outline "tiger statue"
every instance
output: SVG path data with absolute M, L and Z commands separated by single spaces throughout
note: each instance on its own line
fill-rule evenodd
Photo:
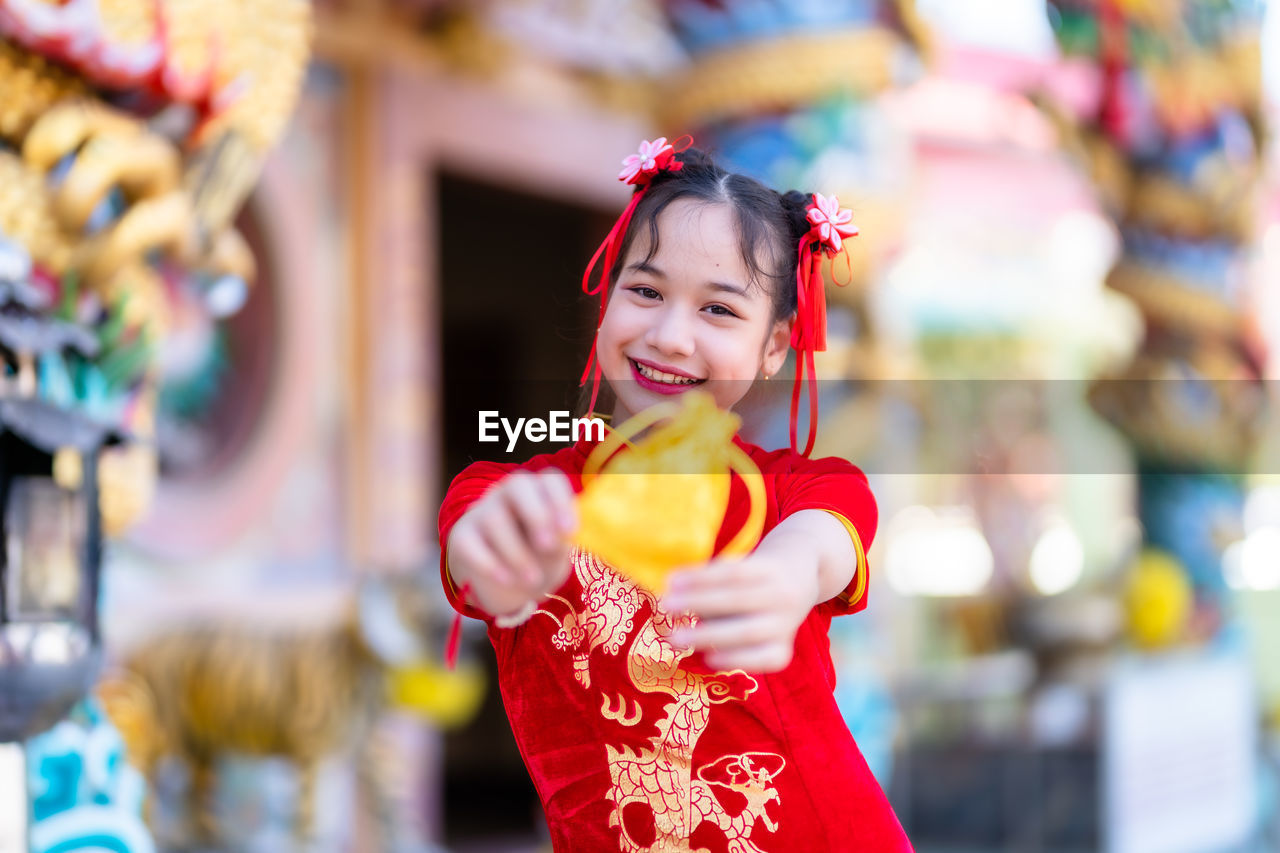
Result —
M 337 623 L 305 628 L 227 622 L 196 624 L 158 633 L 139 644 L 101 684 L 97 693 L 126 742 L 131 760 L 153 784 L 162 760 L 177 759 L 190 770 L 186 812 L 192 840 L 200 844 L 219 841 L 220 833 L 211 807 L 216 790 L 218 762 L 222 756 L 284 757 L 298 769 L 298 792 L 293 834 L 300 843 L 315 839 L 315 790 L 321 760 L 354 749 L 356 782 L 377 823 L 383 851 L 404 849 L 406 831 L 398 817 L 396 773 L 388 763 L 390 748 L 376 737 L 376 721 L 391 704 L 412 705 L 441 726 L 464 720 L 477 710 L 484 691 L 478 668 L 448 672 L 425 663 L 429 625 L 439 624 L 433 597 L 418 580 L 370 578 L 361 583 Z

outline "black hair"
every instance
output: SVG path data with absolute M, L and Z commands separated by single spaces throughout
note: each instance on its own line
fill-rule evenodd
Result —
M 627 231 L 620 243 L 618 261 L 611 273 L 610 289 L 617 282 L 622 262 L 641 229 L 647 228 L 649 244 L 645 262 L 651 261 L 659 249 L 658 217 L 671 203 L 682 198 L 729 205 L 734 212 L 742 257 L 752 277 L 751 285 L 764 285 L 771 297 L 774 321 L 785 318 L 797 309 L 796 274 L 799 242 L 809 230 L 805 212 L 810 196 L 794 191 L 780 194 L 753 178 L 725 170 L 708 154 L 696 148 L 691 148 L 676 156 L 684 165 L 679 171 L 661 171 L 654 177 L 634 213 Z

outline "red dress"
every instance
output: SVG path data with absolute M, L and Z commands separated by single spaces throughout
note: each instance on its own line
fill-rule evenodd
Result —
M 654 598 L 589 553 L 575 551 L 569 579 L 521 626 L 501 629 L 482 612 L 461 602 L 442 561 L 442 579 L 455 609 L 485 621 L 497 656 L 499 686 L 516 740 L 540 796 L 556 851 L 829 851 L 911 851 L 911 847 L 882 790 L 868 768 L 836 706 L 828 630 L 832 616 L 860 611 L 866 604 L 866 566 L 862 561 L 846 593 L 814 608 L 797 633 L 794 661 L 783 671 L 769 674 L 710 671 L 668 641 L 678 618 L 656 608 Z M 767 496 L 766 533 L 783 518 L 805 508 L 834 512 L 869 546 L 876 527 L 877 509 L 863 473 L 842 459 L 809 460 L 788 450 L 769 451 L 738 441 L 763 472 Z M 522 465 L 476 462 L 461 473 L 448 490 L 440 512 L 440 542 L 474 501 L 511 470 L 558 467 L 581 489 L 580 472 L 593 443 L 581 440 L 576 446 L 537 457 Z M 746 508 L 745 487 L 735 478 L 718 547 L 740 527 Z

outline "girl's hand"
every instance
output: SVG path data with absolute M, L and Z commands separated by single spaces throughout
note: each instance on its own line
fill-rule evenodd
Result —
M 691 611 L 699 617 L 698 625 L 679 628 L 672 635 L 673 644 L 705 652 L 706 665 L 717 670 L 741 669 L 750 672 L 770 672 L 784 669 L 792 659 L 796 634 L 818 597 L 817 571 L 793 571 L 794 566 L 770 554 L 757 552 L 740 559 L 713 560 L 702 568 L 673 575 L 661 607 L 672 613 Z
M 558 588 L 569 574 L 569 536 L 577 527 L 577 512 L 570 478 L 554 467 L 539 472 L 515 471 L 500 481 L 466 512 L 450 532 L 447 548 L 448 569 L 457 588 L 469 583 L 471 602 L 498 618 L 516 613 Z
M 787 517 L 766 536 L 753 553 L 740 559 L 714 559 L 703 567 L 673 574 L 661 607 L 670 613 L 691 612 L 700 618 L 697 625 L 678 628 L 672 635 L 673 644 L 704 651 L 707 665 L 720 670 L 741 669 L 750 672 L 771 672 L 786 668 L 793 658 L 796 633 L 814 606 L 837 595 L 849 584 L 856 569 L 857 553 L 847 530 L 834 516 L 822 510 L 804 510 Z

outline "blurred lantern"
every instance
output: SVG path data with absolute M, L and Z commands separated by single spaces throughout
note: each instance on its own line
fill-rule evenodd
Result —
M 96 676 L 101 656 L 97 606 L 101 559 L 96 477 L 97 452 L 107 437 L 106 431 L 77 416 L 34 399 L 0 396 L 0 742 L 17 742 L 42 731 L 64 716 L 87 692 Z M 24 790 L 21 775 L 10 790 Z
M 1132 569 L 1127 585 L 1125 597 L 1130 638 L 1137 647 L 1150 651 L 1166 649 L 1185 637 L 1193 606 L 1193 594 L 1190 581 L 1184 569 L 1170 554 L 1149 548 L 1141 554 Z
M 84 693 L 93 674 L 98 654 L 97 598 L 100 557 L 100 525 L 97 480 L 97 453 L 112 435 L 111 429 L 68 407 L 75 395 L 65 365 L 96 353 L 99 338 L 87 328 L 43 311 L 50 299 L 31 274 L 30 260 L 17 245 L 0 243 L 0 306 L 0 687 L 0 741 L 14 741 L 48 727 Z
M 4 535 L 0 557 L 0 725 L 0 741 L 16 741 L 48 727 L 85 693 L 94 675 L 99 655 L 97 598 L 100 563 L 100 533 L 94 463 L 102 433 L 73 424 L 69 431 L 80 431 L 80 445 L 67 445 L 59 450 L 24 432 L 33 417 L 69 417 L 39 404 L 0 400 L 0 534 Z M 75 459 L 79 477 L 59 483 L 54 474 L 54 459 Z

